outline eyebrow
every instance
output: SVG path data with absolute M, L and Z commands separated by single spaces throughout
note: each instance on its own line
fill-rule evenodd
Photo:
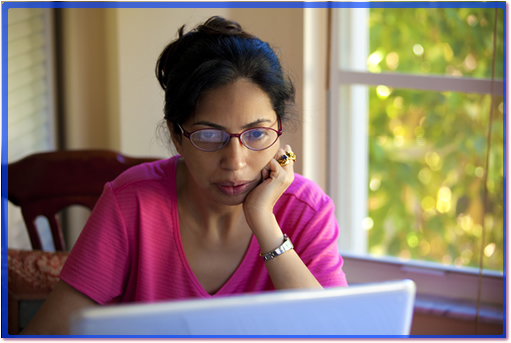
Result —
M 226 130 L 226 128 L 220 125 L 211 122 L 205 121 L 200 121 L 193 124 L 192 125 L 192 126 L 196 126 L 200 125 L 204 126 L 208 126 L 212 128 L 223 130 Z M 262 118 L 250 123 L 243 126 L 242 129 L 247 129 L 252 127 L 256 127 L 261 124 L 264 123 L 271 123 L 271 120 Z

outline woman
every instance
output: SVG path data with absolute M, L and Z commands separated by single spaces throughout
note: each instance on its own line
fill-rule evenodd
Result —
M 224 295 L 278 289 L 330 287 L 347 285 L 337 247 L 338 230 L 332 202 L 317 185 L 293 173 L 293 163 L 296 158 L 289 145 L 280 148 L 281 123 L 287 119 L 287 107 L 294 102 L 294 86 L 284 77 L 278 58 L 268 44 L 247 33 L 236 23 L 215 16 L 185 35 L 180 28 L 178 39 L 167 46 L 159 58 L 156 69 L 157 78 L 165 92 L 164 117 L 179 156 L 134 167 L 106 185 L 104 191 L 61 273 L 61 279 L 38 313 L 22 334 L 65 334 L 67 319 L 72 311 L 86 306 L 124 302 L 147 302 L 198 297 L 207 298 Z

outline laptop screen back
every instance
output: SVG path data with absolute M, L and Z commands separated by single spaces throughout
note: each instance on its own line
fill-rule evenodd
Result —
M 331 288 L 323 290 L 290 290 L 238 295 L 219 298 L 185 300 L 148 304 L 117 305 L 89 308 L 80 311 L 71 318 L 70 331 L 71 335 L 188 336 L 237 336 L 299 336 L 408 335 L 410 331 L 415 295 L 415 284 L 410 280 L 402 280 L 388 282 L 350 286 L 349 288 Z

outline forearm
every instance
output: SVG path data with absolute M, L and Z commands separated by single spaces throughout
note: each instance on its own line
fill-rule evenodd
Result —
M 62 281 L 59 281 L 42 306 L 20 335 L 68 335 L 68 329 L 69 317 L 73 312 L 86 307 L 93 306 L 97 306 L 97 303 L 88 297 L 81 293 Z
M 294 249 L 293 249 L 265 262 L 265 265 L 275 288 L 276 289 L 309 288 L 320 288 L 322 287 L 300 258 Z M 258 216 L 259 219 L 252 222 L 251 227 L 258 241 L 263 254 L 273 250 L 280 246 L 283 242 L 283 234 L 274 216 Z

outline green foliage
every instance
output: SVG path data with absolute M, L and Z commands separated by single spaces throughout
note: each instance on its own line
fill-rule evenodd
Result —
M 503 207 L 504 133 L 502 96 L 494 100 L 489 171 L 487 179 L 488 195 L 486 216 L 484 210 L 484 180 L 491 101 L 490 95 L 391 89 L 388 95 L 374 87 L 369 87 L 369 147 L 370 159 L 368 208 L 374 224 L 369 231 L 369 251 L 374 254 L 433 261 L 460 266 L 478 267 L 484 226 L 486 233 L 484 240 L 484 268 L 503 271 Z M 437 74 L 476 78 L 491 78 L 492 66 L 494 9 L 370 9 L 370 52 L 379 58 L 368 58 L 368 69 L 373 72 L 398 72 L 420 74 Z M 501 79 L 503 71 L 503 13 L 499 10 L 495 76 Z

